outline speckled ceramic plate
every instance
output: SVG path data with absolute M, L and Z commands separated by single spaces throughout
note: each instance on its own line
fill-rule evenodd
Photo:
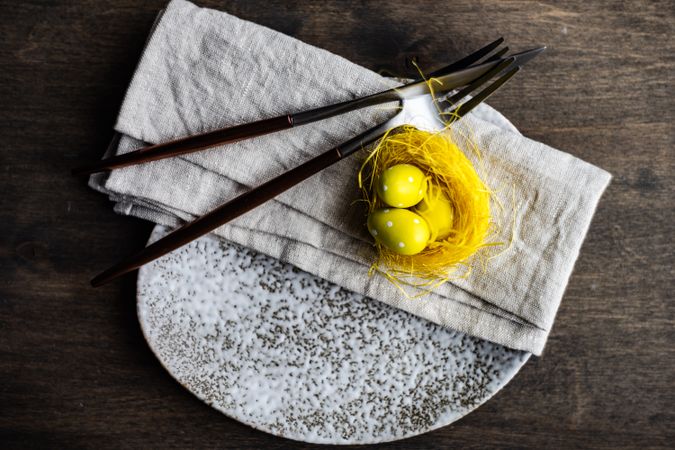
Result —
M 315 443 L 356 444 L 390 441 L 419 434 L 450 424 L 485 402 L 514 376 L 530 355 L 511 349 L 438 326 L 382 303 L 345 290 L 277 260 L 215 237 L 207 236 L 140 269 L 138 283 L 138 312 L 140 323 L 150 347 L 172 376 L 203 401 L 233 418 L 258 429 L 287 438 Z M 167 232 L 158 225 L 153 232 L 151 242 Z

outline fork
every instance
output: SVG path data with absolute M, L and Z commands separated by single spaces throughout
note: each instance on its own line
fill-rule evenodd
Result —
M 420 77 L 403 86 L 367 96 L 292 114 L 287 114 L 276 117 L 263 119 L 250 123 L 219 129 L 196 135 L 148 146 L 131 152 L 118 155 L 78 167 L 72 170 L 73 175 L 83 175 L 153 161 L 208 149 L 215 146 L 263 135 L 328 118 L 368 106 L 372 106 L 398 100 L 407 95 L 424 94 L 427 86 Z M 496 63 L 509 47 L 503 48 L 492 57 L 483 62 L 484 68 L 471 65 L 490 53 L 501 45 L 504 38 L 500 38 L 462 59 L 439 69 L 429 74 L 429 78 L 441 78 L 460 75 L 454 73 L 466 68 L 465 83 L 469 82 L 490 68 L 490 64 Z M 420 85 L 417 89 L 414 85 Z
M 92 286 L 98 287 L 122 275 L 132 271 L 204 235 L 270 200 L 324 169 L 349 156 L 380 138 L 386 131 L 400 124 L 400 117 L 405 101 L 400 98 L 399 111 L 396 116 L 333 148 L 233 199 L 191 222 L 187 223 L 159 240 L 149 245 L 139 252 L 104 271 L 91 280 Z M 443 108 L 454 107 L 448 114 L 451 122 L 458 120 L 484 101 L 518 72 L 527 59 L 521 59 L 518 66 L 514 56 L 503 61 L 459 91 L 438 104 Z M 497 76 L 496 80 L 465 102 L 459 102 Z M 542 48 L 532 54 L 530 59 L 544 49 Z

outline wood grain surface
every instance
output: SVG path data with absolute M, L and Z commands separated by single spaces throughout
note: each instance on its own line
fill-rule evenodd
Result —
M 490 101 L 528 135 L 611 171 L 615 178 L 601 202 L 570 282 L 544 355 L 533 359 L 498 396 L 456 424 L 384 448 L 672 448 L 675 441 L 675 327 L 673 250 L 675 173 L 673 92 L 675 5 L 673 1 L 575 1 L 553 2 L 456 0 L 371 2 L 363 1 L 284 2 L 283 1 L 200 1 L 200 5 L 218 8 L 296 37 L 383 73 L 410 74 L 410 58 L 416 58 L 423 67 L 432 67 L 469 52 L 503 34 L 515 50 L 544 42 L 550 48 Z M 94 290 L 87 283 L 92 274 L 143 246 L 153 225 L 114 214 L 108 200 L 68 174 L 71 167 L 99 158 L 111 135 L 115 117 L 154 16 L 165 1 L 5 1 L 0 2 L 0 270 L 0 448 L 149 448 L 188 447 L 258 448 L 311 448 L 248 428 L 207 407 L 176 383 L 156 360 L 144 342 L 135 315 L 134 277 Z

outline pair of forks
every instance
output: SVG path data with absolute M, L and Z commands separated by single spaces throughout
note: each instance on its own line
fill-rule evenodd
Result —
M 485 100 L 519 71 L 522 65 L 543 51 L 546 47 L 540 47 L 507 57 L 502 56 L 508 51 L 508 47 L 499 48 L 504 41 L 500 38 L 468 56 L 429 74 L 427 79 L 418 79 L 399 87 L 357 99 L 293 114 L 286 115 L 213 131 L 143 148 L 136 151 L 102 160 L 73 170 L 73 174 L 88 174 L 185 154 L 314 122 L 363 108 L 398 101 L 398 113 L 392 118 L 243 194 L 191 222 L 187 223 L 139 252 L 106 270 L 92 279 L 91 284 L 96 287 L 134 270 L 190 242 L 268 201 L 315 174 L 377 140 L 389 130 L 404 123 L 406 106 L 411 100 L 427 97 L 434 106 L 440 122 L 448 124 L 461 118 Z M 447 98 L 437 99 L 434 94 L 450 94 Z M 493 82 L 476 92 L 495 78 Z M 474 94 L 471 98 L 463 102 L 468 96 Z

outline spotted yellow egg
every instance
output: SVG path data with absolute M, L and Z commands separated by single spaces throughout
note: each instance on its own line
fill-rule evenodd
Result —
M 423 172 L 418 168 L 409 164 L 399 164 L 388 168 L 381 173 L 378 179 L 377 186 L 377 192 L 379 197 L 389 206 L 400 208 L 407 208 L 416 205 L 423 197 L 426 191 L 426 178 Z
M 370 234 L 380 243 L 395 252 L 404 255 L 413 255 L 419 253 L 427 246 L 430 236 L 430 231 L 427 223 L 421 216 L 407 209 L 386 208 L 375 210 L 369 215 L 367 223 Z
M 436 185 L 430 184 L 428 188 L 428 192 L 424 199 L 414 208 L 415 212 L 425 219 L 429 227 L 431 236 L 430 240 L 433 241 L 446 238 L 452 230 L 453 222 L 453 208 L 451 202 L 441 189 Z

